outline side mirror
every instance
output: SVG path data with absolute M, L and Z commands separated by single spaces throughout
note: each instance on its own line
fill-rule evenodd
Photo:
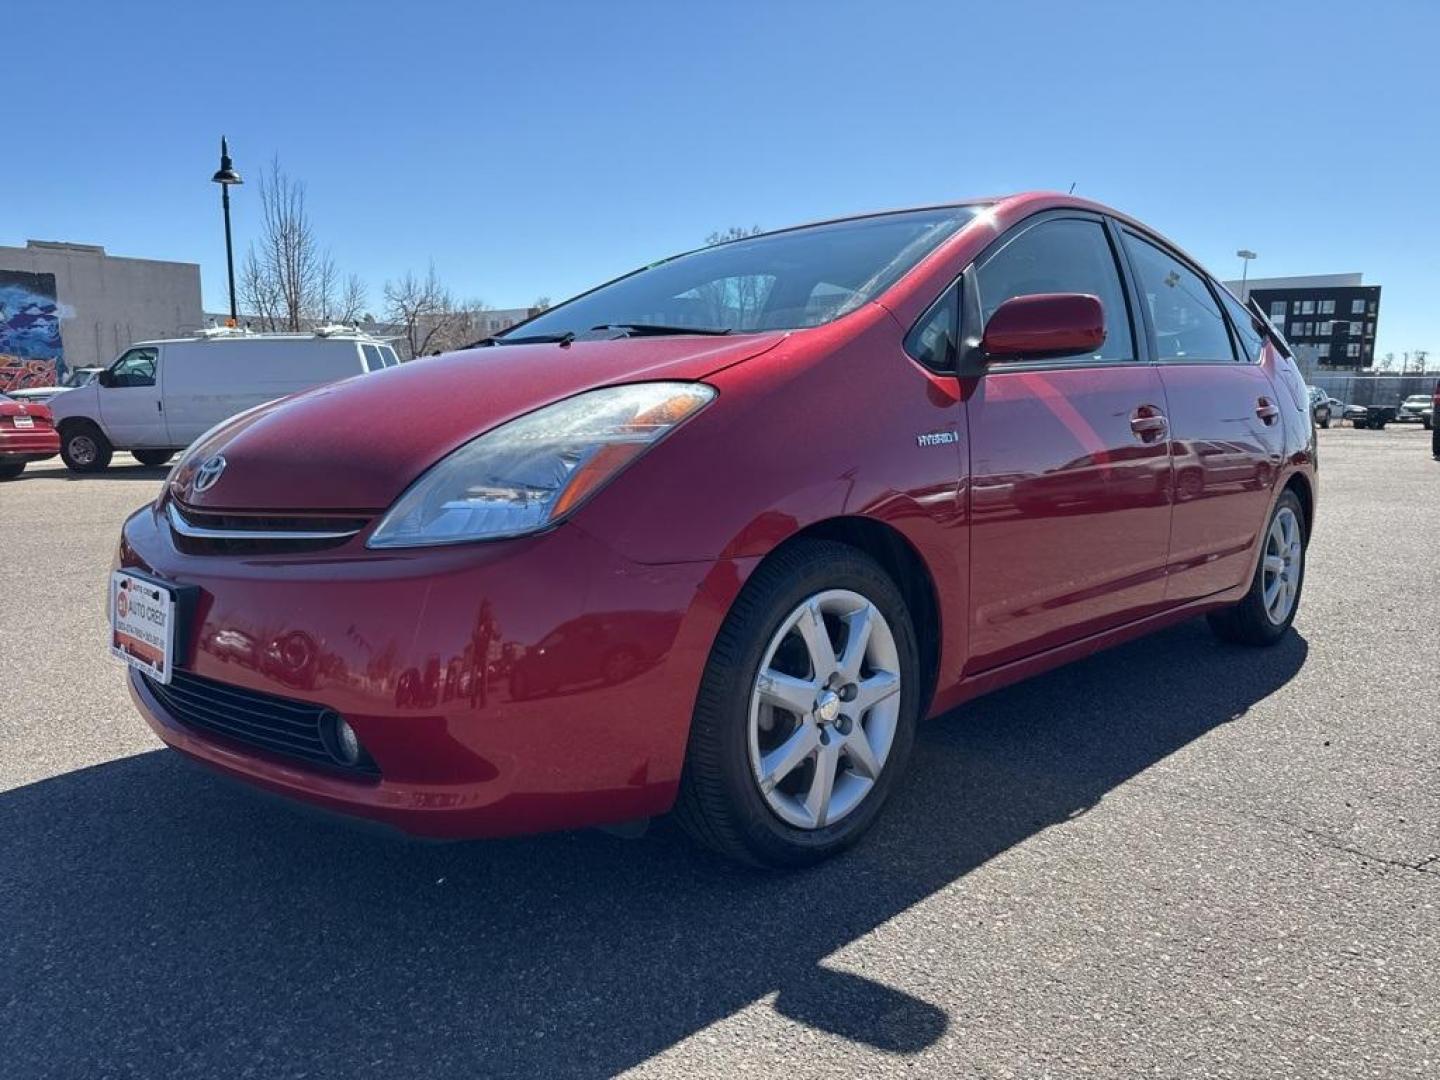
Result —
M 1052 293 L 1019 296 L 1007 300 L 994 312 L 984 330 L 982 347 L 987 358 L 1000 361 L 1038 359 L 1096 352 L 1106 340 L 1104 307 L 1096 296 L 1077 293 Z
M 102 387 L 110 387 L 114 385 L 113 376 L 111 370 L 107 369 L 97 372 L 95 378 L 95 382 Z

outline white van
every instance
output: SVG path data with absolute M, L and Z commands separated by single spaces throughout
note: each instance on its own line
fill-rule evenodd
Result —
M 141 342 L 127 349 L 88 385 L 57 395 L 48 403 L 61 436 L 61 455 L 66 465 L 75 472 L 95 472 L 106 468 L 115 449 L 128 450 L 145 465 L 159 465 L 217 423 L 250 407 L 328 382 L 399 364 L 390 345 L 348 328 L 324 328 L 312 334 L 253 333 L 229 330 L 204 331 L 192 338 Z

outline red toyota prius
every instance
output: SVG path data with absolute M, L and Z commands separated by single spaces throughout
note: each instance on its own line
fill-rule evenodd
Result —
M 1224 638 L 1264 646 L 1285 635 L 1297 610 L 1316 499 L 1315 444 L 1305 387 L 1282 339 L 1186 255 L 1146 226 L 1097 204 L 1052 194 L 1031 194 L 830 221 L 738 240 L 654 263 L 461 351 L 316 389 L 239 415 L 204 436 L 177 462 L 158 499 L 127 520 L 111 585 L 112 650 L 128 661 L 131 693 L 157 734 L 178 751 L 270 790 L 431 837 L 476 837 L 630 821 L 672 811 L 700 840 L 738 859 L 770 866 L 811 862 L 852 844 L 873 822 L 904 773 L 917 722 L 980 693 L 1179 620 L 1205 614 Z

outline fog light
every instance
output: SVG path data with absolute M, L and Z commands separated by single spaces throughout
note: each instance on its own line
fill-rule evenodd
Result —
M 337 714 L 330 713 L 322 718 L 322 735 L 328 751 L 337 762 L 346 766 L 356 766 L 362 762 L 364 754 L 355 731 L 347 721 Z

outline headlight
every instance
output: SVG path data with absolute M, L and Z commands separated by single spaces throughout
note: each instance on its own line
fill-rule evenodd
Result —
M 392 506 L 366 544 L 370 549 L 427 546 L 517 536 L 538 531 L 556 523 L 677 426 L 713 399 L 716 390 L 701 383 L 656 382 L 619 386 L 583 393 L 513 420 L 461 446 L 424 473 Z

